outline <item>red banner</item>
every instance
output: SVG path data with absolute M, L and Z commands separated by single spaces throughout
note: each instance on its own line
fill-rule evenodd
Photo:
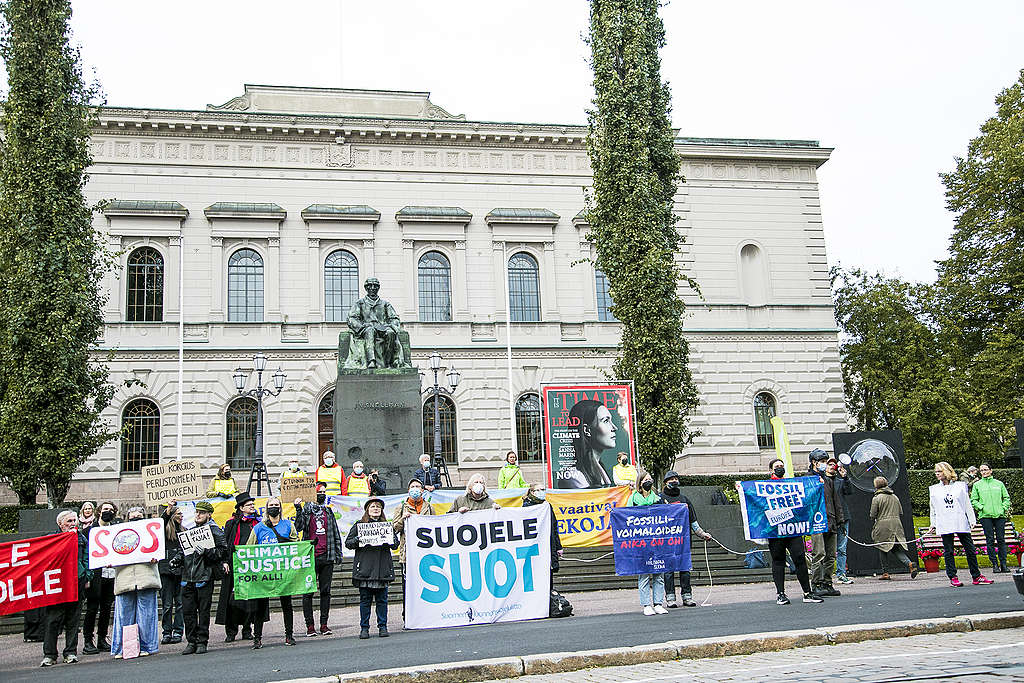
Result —
M 54 604 L 78 600 L 78 533 L 63 532 L 43 537 L 0 543 L 0 615 L 4 615 Z

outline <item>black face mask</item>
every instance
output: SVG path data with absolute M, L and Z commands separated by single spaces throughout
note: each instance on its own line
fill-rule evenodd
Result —
M 100 517 L 102 521 L 107 523 L 111 522 L 114 518 L 114 511 L 108 510 L 101 513 Z
M 665 486 L 665 490 L 673 494 L 677 493 L 679 489 L 679 483 L 667 483 Z
M 316 493 L 316 501 L 317 503 L 322 505 L 326 500 L 326 494 L 322 493 L 318 493 L 317 495 Z
M 648 491 L 652 488 L 653 484 L 650 480 L 646 480 L 641 483 L 641 489 Z
M 281 507 L 268 507 L 267 512 L 268 516 L 272 517 L 276 517 L 280 516 L 281 512 Z
M 773 472 L 776 476 L 781 478 L 784 477 L 785 473 L 785 467 L 774 467 Z

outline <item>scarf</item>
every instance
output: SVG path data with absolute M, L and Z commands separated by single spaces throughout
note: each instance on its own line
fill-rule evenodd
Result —
M 414 501 L 411 499 L 407 498 L 406 505 L 416 513 L 414 514 L 420 514 L 422 510 L 426 500 L 422 498 L 418 501 Z
M 257 524 L 257 519 L 255 515 L 243 515 L 240 519 L 235 531 L 234 545 L 238 545 L 241 544 L 241 536 L 242 524 L 246 522 L 250 522 L 250 532 L 253 525 Z

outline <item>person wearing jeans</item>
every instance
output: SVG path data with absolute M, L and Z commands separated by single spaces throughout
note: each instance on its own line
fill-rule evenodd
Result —
M 847 547 L 851 517 L 848 503 L 846 497 L 852 493 L 852 485 L 845 467 L 837 461 L 829 460 L 827 466 L 826 475 L 832 482 L 834 493 L 837 515 L 843 517 L 841 522 L 837 517 L 836 526 L 836 567 L 835 572 L 837 582 L 843 584 L 852 584 L 853 580 L 847 576 Z
M 975 513 L 969 499 L 967 486 L 964 482 L 957 480 L 956 473 L 948 462 L 938 462 L 934 467 L 934 473 L 939 482 L 929 488 L 929 492 L 931 533 L 939 533 L 943 543 L 946 572 L 952 587 L 957 588 L 963 585 L 958 578 L 954 552 L 954 536 L 959 539 L 964 550 L 969 569 L 975 585 L 994 583 L 982 575 L 977 563 L 975 549 L 971 536 L 971 528 L 976 522 Z
M 970 501 L 985 532 L 987 552 L 994 572 L 1004 573 L 1008 571 L 1006 556 L 1005 525 L 1010 512 L 1010 498 L 1004 484 L 992 476 L 992 469 L 988 463 L 982 463 L 979 469 L 981 477 L 970 490 Z
M 665 577 L 663 573 L 656 574 L 638 574 L 638 592 L 644 616 L 652 616 L 656 614 L 667 614 L 668 611 L 664 605 L 665 597 Z M 638 490 L 631 494 L 627 505 L 633 507 L 655 505 L 663 502 L 663 497 L 653 488 L 653 479 L 649 473 L 641 472 L 638 477 L 639 485 Z
M 399 542 L 397 537 L 393 537 L 392 544 L 372 545 L 364 545 L 359 540 L 359 528 L 362 524 L 388 521 L 384 514 L 384 502 L 379 498 L 371 497 L 364 503 L 364 515 L 357 523 L 353 524 L 345 540 L 345 547 L 355 551 L 352 576 L 353 584 L 360 589 L 360 640 L 369 638 L 370 609 L 372 603 L 376 603 L 376 620 L 380 637 L 388 637 L 387 616 L 388 586 L 394 579 L 394 571 L 392 551 L 398 548 Z
M 333 635 L 328 624 L 331 600 L 331 586 L 334 568 L 342 560 L 342 543 L 333 512 L 326 502 L 327 483 L 319 482 L 316 487 L 316 500 L 303 505 L 301 497 L 294 500 L 295 510 L 294 526 L 303 540 L 310 541 L 314 548 L 314 566 L 319 590 L 320 628 L 319 635 L 314 625 L 313 593 L 303 594 L 302 605 L 307 637 Z

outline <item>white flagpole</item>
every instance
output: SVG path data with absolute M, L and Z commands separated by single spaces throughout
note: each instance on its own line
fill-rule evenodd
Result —
M 514 449 L 516 442 L 515 413 L 513 380 L 513 376 L 511 330 L 511 291 L 509 279 L 507 248 L 507 243 L 505 243 L 504 256 L 504 275 L 506 295 L 506 340 L 507 362 L 508 379 L 510 431 L 511 437 L 510 447 Z
M 184 270 L 183 266 L 185 250 L 183 235 L 179 240 L 179 305 L 178 344 L 178 379 L 176 449 L 176 459 L 180 460 L 182 456 L 183 408 L 183 395 L 184 317 Z

